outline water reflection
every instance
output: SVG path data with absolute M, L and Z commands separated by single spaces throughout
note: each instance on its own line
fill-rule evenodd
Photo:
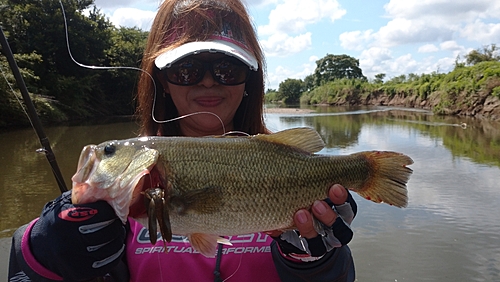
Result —
M 466 157 L 483 164 L 500 166 L 500 123 L 486 120 L 445 116 L 436 116 L 427 111 L 415 109 L 405 109 L 386 107 L 364 107 L 346 108 L 347 111 L 340 111 L 336 108 L 326 107 L 320 107 L 316 113 L 301 115 L 268 114 L 266 120 L 273 131 L 277 131 L 292 127 L 305 126 L 314 127 L 323 137 L 328 148 L 334 148 L 348 147 L 356 144 L 362 127 L 373 126 L 378 126 L 376 130 L 390 126 L 397 126 L 404 130 L 411 128 L 416 130 L 422 134 L 424 138 L 442 142 L 443 146 L 447 147 L 455 157 Z

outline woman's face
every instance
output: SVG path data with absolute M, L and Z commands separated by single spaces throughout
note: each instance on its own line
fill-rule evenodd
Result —
M 223 122 L 225 131 L 233 130 L 233 118 L 238 107 L 242 101 L 245 88 L 245 84 L 230 86 L 224 85 L 214 80 L 210 71 L 206 71 L 201 81 L 194 85 L 190 86 L 184 86 L 172 84 L 164 79 L 160 79 L 162 85 L 166 93 L 170 94 L 173 101 L 178 111 L 179 116 L 182 116 L 195 113 L 200 113 L 179 120 L 183 135 L 188 136 L 196 136 L 219 135 L 224 133 L 221 121 Z M 206 62 L 211 62 L 227 55 L 220 54 L 201 53 L 203 54 L 193 55 L 197 59 Z

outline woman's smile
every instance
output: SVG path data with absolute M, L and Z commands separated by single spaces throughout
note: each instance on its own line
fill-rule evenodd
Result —
M 224 100 L 222 97 L 214 96 L 204 96 L 200 97 L 193 100 L 202 107 L 205 107 L 210 108 L 219 106 L 223 101 Z

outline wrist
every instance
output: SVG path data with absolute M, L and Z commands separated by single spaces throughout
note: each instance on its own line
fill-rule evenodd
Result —
M 21 249 L 24 260 L 26 263 L 34 272 L 43 277 L 51 280 L 62 281 L 63 279 L 62 277 L 52 271 L 48 269 L 39 262 L 38 261 L 33 254 L 30 242 L 30 238 L 31 232 L 34 226 L 38 220 L 38 218 L 29 223 L 23 235 L 21 242 Z
M 319 260 L 324 257 L 324 255 L 318 256 L 312 256 L 306 253 L 300 253 L 290 252 L 284 253 L 281 248 L 280 244 L 276 242 L 277 248 L 277 249 L 282 257 L 289 261 L 297 263 L 302 263 L 313 262 Z
M 297 263 L 312 262 L 319 260 L 324 257 L 326 251 L 322 251 L 320 255 L 309 253 L 310 251 L 300 249 L 296 246 L 300 242 L 301 238 L 297 236 L 291 236 L 292 233 L 288 233 L 286 234 L 282 234 L 279 236 L 271 237 L 274 239 L 278 251 L 282 257 L 289 261 Z M 294 230 L 292 234 L 295 234 Z M 285 237 L 280 236 L 284 235 Z

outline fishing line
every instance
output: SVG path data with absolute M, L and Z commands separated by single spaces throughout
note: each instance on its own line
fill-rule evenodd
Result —
M 22 102 L 19 98 L 17 94 L 8 80 L 8 79 L 1 65 L 0 66 L 0 73 L 1 71 L 3 77 L 7 84 L 20 106 L 22 110 L 28 119 L 29 123 L 30 121 L 31 126 L 35 132 L 36 133 L 35 127 L 31 118 Z M 40 148 L 35 151 L 38 153 L 47 153 L 47 149 L 44 148 Z
M 221 136 L 228 136 L 233 135 L 238 136 L 242 135 L 247 136 L 251 136 L 250 134 L 242 131 L 230 131 L 225 133 Z
M 236 275 L 236 274 L 240 268 L 241 267 L 243 254 L 244 253 L 243 251 L 240 255 L 240 259 L 237 267 L 234 272 L 225 279 L 222 281 L 224 282 L 228 281 L 230 279 L 235 275 Z M 241 246 L 244 247 L 245 245 L 245 243 L 241 243 Z
M 214 116 L 220 121 L 224 135 L 226 132 L 225 127 L 223 122 L 221 118 L 216 114 L 212 112 L 197 112 L 185 115 L 175 118 L 160 121 L 155 118 L 155 110 L 157 98 L 156 83 L 152 75 L 148 72 L 140 68 L 135 67 L 123 66 L 96 66 L 86 65 L 76 61 L 73 56 L 70 48 L 68 27 L 64 7 L 61 0 L 59 0 L 64 20 L 65 33 L 67 50 L 70 57 L 73 62 L 80 67 L 95 70 L 106 70 L 119 69 L 132 70 L 139 71 L 147 75 L 151 80 L 153 84 L 154 93 L 153 98 L 153 103 L 151 112 L 151 116 L 153 121 L 160 124 L 165 123 L 171 122 L 189 117 L 194 115 L 203 114 L 209 114 Z
M 126 69 L 131 70 L 140 71 L 148 75 L 151 79 L 156 89 L 156 85 L 152 76 L 147 72 L 141 69 L 136 67 L 120 66 L 112 66 L 114 67 L 106 66 L 93 66 L 82 64 L 75 60 L 73 56 L 70 48 L 69 39 L 68 28 L 66 16 L 65 12 L 64 7 L 61 0 L 59 0 L 59 1 L 61 8 L 64 21 L 65 32 L 66 42 L 68 53 L 72 61 L 79 66 L 83 68 L 102 70 L 122 69 Z
M 32 121 L 21 100 L 19 98 L 17 94 L 8 80 L 8 79 L 1 65 L 0 66 L 0 71 L 10 89 L 20 106 L 23 111 L 27 117 L 32 127 L 33 129 L 34 127 L 33 123 Z
M 226 132 L 224 124 L 221 118 L 216 114 L 212 112 L 194 112 L 196 113 L 192 113 L 181 116 L 167 120 L 163 121 L 158 121 L 154 118 L 154 114 L 152 112 L 152 117 L 155 122 L 160 123 L 165 123 L 174 121 L 182 119 L 196 115 L 201 114 L 209 114 L 214 116 L 218 119 L 221 124 L 223 131 L 223 135 L 230 133 L 231 132 Z M 154 108 L 155 102 L 153 104 L 153 111 L 154 113 Z

